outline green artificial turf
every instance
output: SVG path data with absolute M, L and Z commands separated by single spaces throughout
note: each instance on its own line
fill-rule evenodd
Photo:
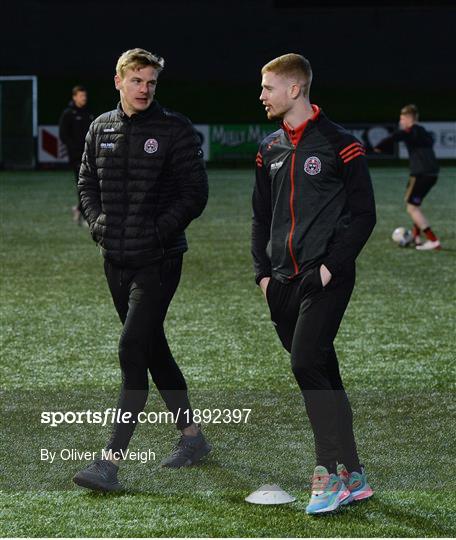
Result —
M 71 172 L 1 173 L 1 307 L 0 420 L 1 426 L 0 515 L 2 536 L 314 536 L 455 536 L 456 530 L 454 463 L 455 417 L 454 317 L 455 313 L 454 265 L 456 250 L 454 223 L 456 168 L 443 168 L 438 182 L 423 206 L 445 249 L 427 254 L 396 247 L 390 239 L 393 228 L 409 223 L 402 200 L 407 176 L 406 168 L 372 169 L 378 212 L 378 225 L 358 261 L 357 285 L 336 342 L 343 378 L 352 402 L 358 446 L 376 494 L 372 500 L 345 509 L 337 514 L 316 519 L 305 514 L 313 465 L 313 439 L 287 355 L 276 337 L 263 296 L 254 284 L 249 244 L 252 171 L 209 170 L 210 200 L 204 215 L 190 226 L 182 280 L 169 312 L 166 327 L 170 345 L 187 379 L 193 406 L 208 409 L 251 409 L 247 423 L 208 423 L 203 426 L 215 449 L 202 466 L 179 471 L 161 470 L 158 462 L 171 450 L 177 434 L 172 424 L 139 425 L 131 444 L 131 450 L 152 450 L 157 460 L 124 463 L 119 475 L 128 493 L 108 496 L 88 493 L 74 486 L 70 478 L 86 462 L 57 460 L 52 464 L 40 460 L 40 449 L 101 450 L 111 429 L 92 425 L 62 425 L 53 428 L 39 423 L 41 411 L 103 409 L 115 406 L 120 377 L 116 350 L 120 327 L 105 281 L 102 260 L 86 229 L 72 224 L 70 208 L 75 199 Z M 296 504 L 268 507 L 248 505 L 242 499 L 263 483 L 276 483 L 297 497 Z M 146 411 L 164 410 L 154 387 Z

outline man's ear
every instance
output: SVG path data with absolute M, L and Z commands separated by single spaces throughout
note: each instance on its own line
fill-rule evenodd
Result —
M 115 88 L 118 90 L 122 89 L 121 88 L 121 85 L 122 81 L 118 74 L 117 73 L 114 77 Z
M 301 87 L 299 84 L 295 83 L 290 86 L 289 94 L 290 92 L 290 97 L 293 99 L 297 99 L 301 94 Z

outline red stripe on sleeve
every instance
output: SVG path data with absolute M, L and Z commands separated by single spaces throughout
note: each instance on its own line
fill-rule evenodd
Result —
M 362 144 L 358 142 L 354 142 L 339 152 L 340 156 L 343 158 L 349 153 L 354 150 L 358 148 L 364 150 L 364 148 Z
M 350 161 L 356 158 L 356 157 L 365 155 L 365 152 L 363 151 L 359 151 L 355 153 L 343 160 L 344 164 L 346 164 Z
M 344 160 L 348 158 L 355 153 L 360 152 L 361 152 L 364 154 L 366 153 L 364 148 L 360 147 L 356 147 L 342 156 L 343 161 Z

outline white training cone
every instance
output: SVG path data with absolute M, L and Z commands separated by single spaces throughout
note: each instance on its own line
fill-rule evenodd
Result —
M 255 491 L 245 498 L 245 501 L 254 504 L 272 505 L 285 504 L 293 502 L 297 499 L 283 490 L 277 485 L 273 484 L 274 485 L 262 485 L 259 489 Z

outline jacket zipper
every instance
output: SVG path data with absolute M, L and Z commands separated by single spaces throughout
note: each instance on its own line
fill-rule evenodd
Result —
M 293 251 L 293 247 L 292 243 L 295 226 L 294 199 L 295 179 L 294 175 L 295 167 L 296 147 L 293 146 L 293 150 L 292 154 L 290 176 L 291 188 L 289 205 L 290 203 L 291 223 L 291 227 L 289 235 L 288 244 L 290 255 L 292 260 L 295 273 L 290 277 L 290 279 L 294 278 L 299 272 L 299 268 Z
M 120 253 L 121 264 L 123 265 L 124 261 L 124 244 L 125 238 L 126 220 L 128 216 L 128 210 L 129 206 L 128 197 L 128 190 L 127 183 L 128 185 L 129 165 L 130 141 L 131 123 L 131 119 L 127 119 L 127 123 L 126 138 L 127 150 L 125 154 L 124 165 L 123 190 L 123 195 L 125 203 L 124 210 L 123 223 L 121 236 Z

